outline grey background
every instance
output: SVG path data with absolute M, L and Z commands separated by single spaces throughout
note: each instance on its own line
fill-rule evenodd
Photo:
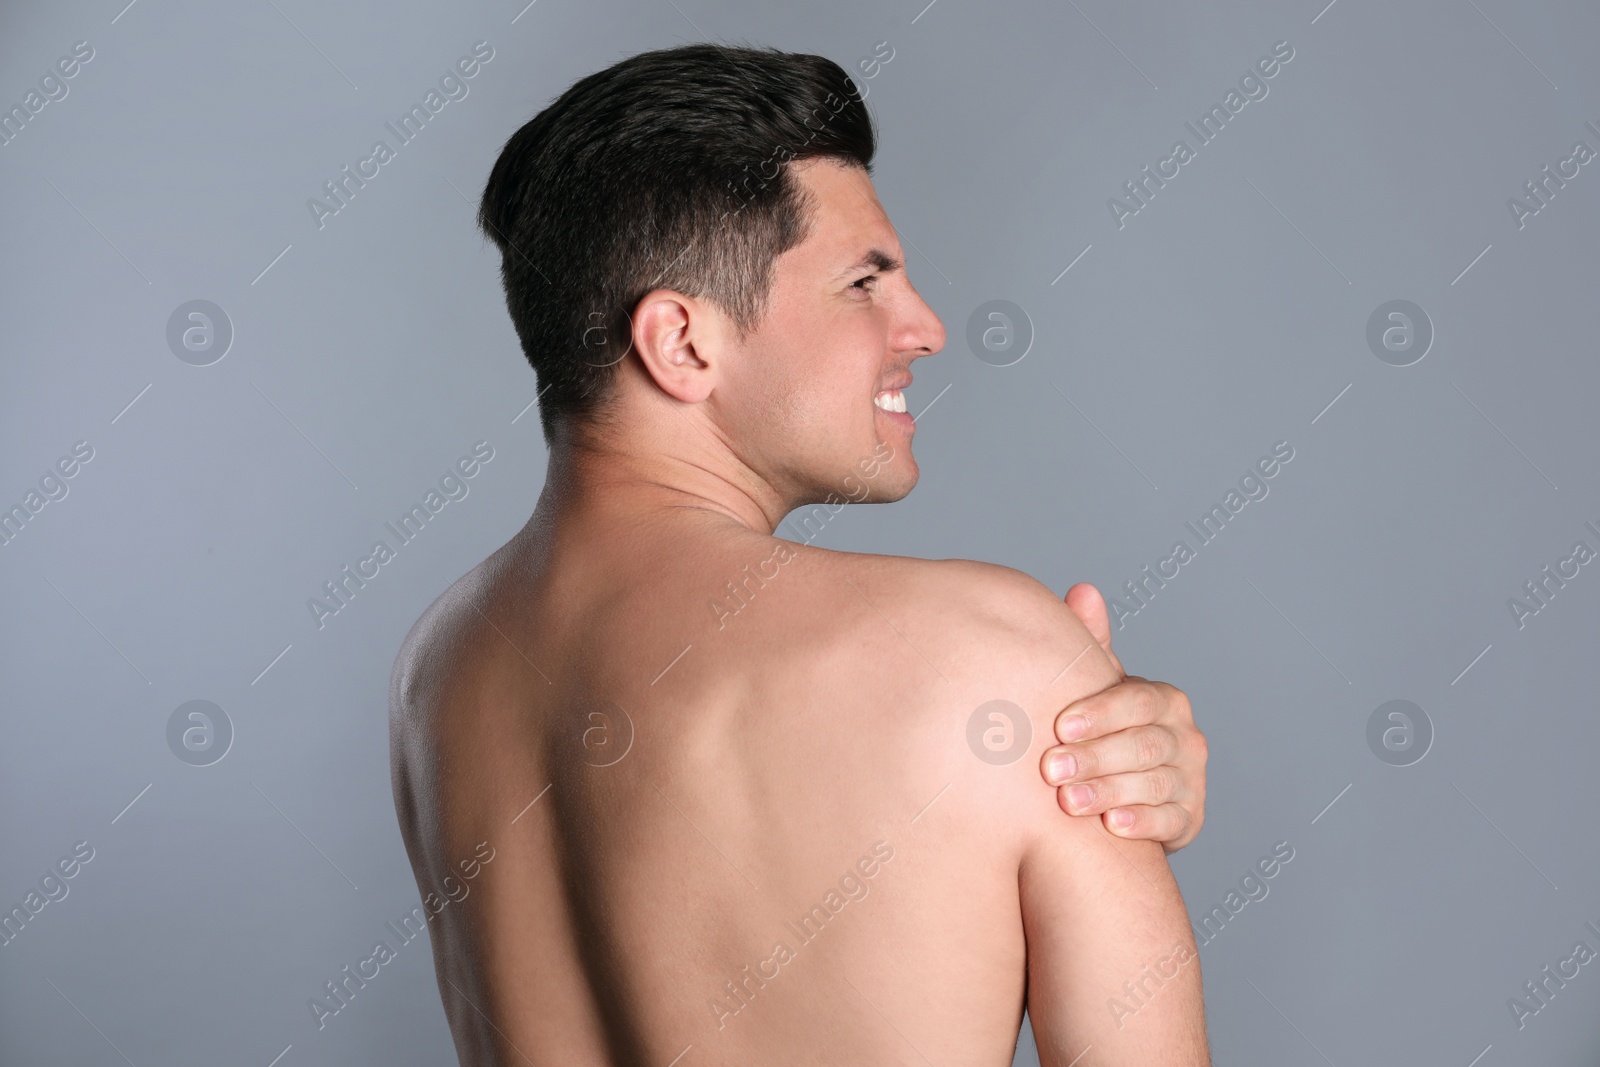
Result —
M 1600 523 L 1594 428 L 1598 163 L 1590 163 L 1519 230 L 1506 202 L 1600 123 L 1600 16 L 1591 4 L 1493 1 L 1175 4 L 925 1 L 763 6 L 688 1 L 415 4 L 110 2 L 6 5 L 0 30 L 0 102 L 9 108 L 81 38 L 96 55 L 0 154 L 1 502 L 9 508 L 79 439 L 95 456 L 0 554 L 5 745 L 0 748 L 0 902 L 9 910 L 80 839 L 96 855 L 0 954 L 0 1061 L 27 1064 L 436 1063 L 454 1059 L 425 943 L 412 945 L 319 1033 L 305 1003 L 417 900 L 391 807 L 386 745 L 386 676 L 401 637 L 434 595 L 523 524 L 544 478 L 533 381 L 502 305 L 496 258 L 472 228 L 473 201 L 503 140 L 571 81 L 639 50 L 711 38 L 822 53 L 861 75 L 883 134 L 875 184 L 904 239 L 913 279 L 950 329 L 946 351 L 916 365 L 920 487 L 897 506 L 847 509 L 815 543 L 829 547 L 1005 562 L 1061 590 L 1086 579 L 1114 596 L 1281 439 L 1295 459 L 1115 637 L 1128 670 L 1183 686 L 1211 743 L 1209 822 L 1173 863 L 1196 922 L 1279 840 L 1296 856 L 1201 952 L 1215 1060 L 1227 1064 L 1592 1064 L 1600 1048 L 1600 965 L 1590 964 L 1519 1030 L 1506 1001 L 1600 924 L 1594 695 L 1599 577 L 1589 565 L 1520 629 L 1506 602 Z M 480 39 L 496 52 L 456 100 L 319 231 L 305 204 Z M 496 458 L 321 631 L 305 604 L 481 438 Z M 1120 230 L 1106 205 L 1282 39 L 1296 52 L 1255 101 Z M 991 298 L 1019 304 L 1036 334 L 1026 359 L 1003 369 L 978 360 L 964 342 L 968 316 Z M 216 301 L 233 322 L 232 350 L 208 368 L 182 363 L 165 343 L 168 315 L 192 298 Z M 1437 335 L 1421 362 L 1394 368 L 1366 346 L 1368 315 L 1396 297 L 1425 308 Z M 168 716 L 194 698 L 220 704 L 236 733 L 223 761 L 196 769 L 167 749 Z M 1422 762 L 1390 767 L 1368 750 L 1366 720 L 1392 698 L 1424 708 L 1435 734 Z M 869 81 L 856 66 L 882 40 L 895 54 Z

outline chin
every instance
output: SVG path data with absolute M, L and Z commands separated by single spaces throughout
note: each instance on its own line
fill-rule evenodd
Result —
M 902 485 L 893 487 L 879 487 L 863 502 L 872 503 L 889 503 L 896 502 L 907 497 L 917 483 L 914 478 Z
M 883 468 L 874 478 L 865 481 L 869 488 L 869 493 L 864 502 L 893 502 L 903 499 L 914 489 L 919 479 L 919 471 L 915 462 L 905 455 L 906 467 L 899 464 Z

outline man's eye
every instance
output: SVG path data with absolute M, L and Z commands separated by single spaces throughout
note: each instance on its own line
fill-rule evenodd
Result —
M 862 288 L 864 291 L 866 287 L 865 283 L 872 282 L 876 282 L 878 276 L 873 273 L 851 284 L 853 288 Z

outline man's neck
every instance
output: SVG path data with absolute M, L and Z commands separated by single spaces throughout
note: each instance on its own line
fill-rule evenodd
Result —
M 738 459 L 713 430 L 693 422 L 682 427 L 672 450 L 634 436 L 612 434 L 603 428 L 558 428 L 551 443 L 545 485 L 535 511 L 537 526 L 583 516 L 600 518 L 693 509 L 724 517 L 746 529 L 770 536 L 795 505 Z

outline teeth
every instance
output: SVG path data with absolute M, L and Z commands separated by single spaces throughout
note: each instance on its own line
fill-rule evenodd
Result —
M 874 399 L 875 406 L 887 411 L 903 413 L 907 413 L 907 407 L 904 395 L 899 390 L 892 390 L 878 394 Z

